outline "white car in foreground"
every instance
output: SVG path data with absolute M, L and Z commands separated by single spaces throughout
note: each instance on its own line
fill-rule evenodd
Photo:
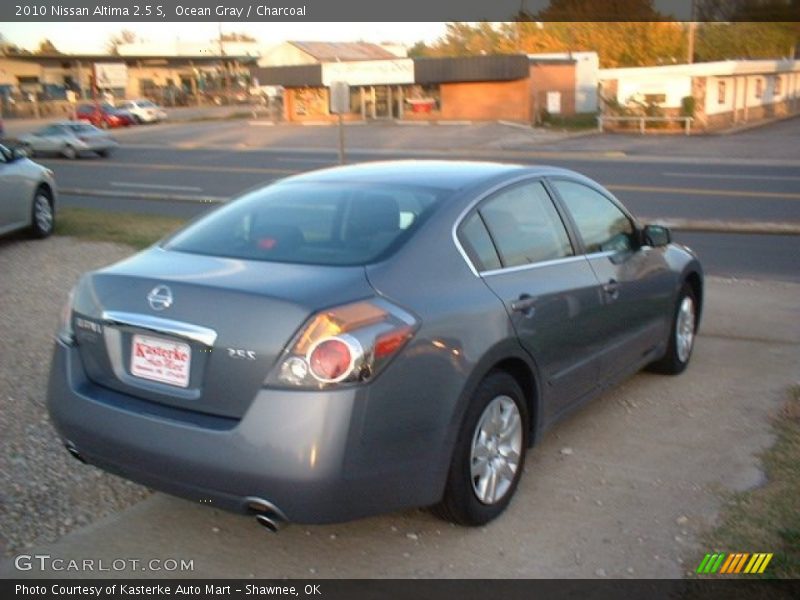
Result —
M 0 235 L 21 229 L 28 228 L 33 236 L 39 238 L 47 237 L 53 232 L 56 201 L 56 188 L 53 171 L 28 159 L 23 151 L 17 150 L 13 151 L 0 145 L 0 201 Z
M 132 113 L 139 123 L 152 123 L 161 121 L 167 119 L 167 113 L 158 105 L 147 99 L 134 99 L 120 102 L 116 108 Z

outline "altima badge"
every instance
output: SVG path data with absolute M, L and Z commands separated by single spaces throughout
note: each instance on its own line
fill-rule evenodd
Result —
M 159 285 L 154 288 L 147 296 L 148 303 L 153 310 L 160 311 L 170 307 L 173 302 L 173 297 L 170 288 L 165 285 Z

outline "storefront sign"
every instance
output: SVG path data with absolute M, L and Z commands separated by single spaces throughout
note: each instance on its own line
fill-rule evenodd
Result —
M 123 62 L 118 63 L 95 63 L 94 66 L 97 85 L 100 88 L 123 88 L 127 87 L 128 78 L 127 69 L 127 65 Z
M 347 62 L 322 63 L 322 84 L 327 86 L 336 81 L 346 82 L 349 86 L 360 85 L 406 84 L 414 82 L 414 64 L 412 59 L 398 59 L 392 60 L 356 61 Z

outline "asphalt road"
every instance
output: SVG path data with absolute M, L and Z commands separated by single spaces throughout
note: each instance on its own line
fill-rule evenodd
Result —
M 383 125 L 348 128 L 348 162 L 435 157 L 496 160 L 561 166 L 579 171 L 607 186 L 639 217 L 800 223 L 800 152 L 791 142 L 793 133 L 800 133 L 800 118 L 738 136 L 667 139 L 663 143 L 617 136 L 559 139 L 548 133 L 539 141 L 524 132 L 496 125 L 409 127 Z M 61 188 L 104 191 L 115 196 L 64 195 L 62 205 L 191 217 L 209 208 L 206 203 L 147 201 L 132 197 L 140 194 L 224 199 L 290 174 L 337 165 L 336 130 L 332 127 L 260 126 L 247 120 L 172 124 L 115 132 L 123 145 L 111 159 L 89 158 L 73 161 L 56 158 L 39 159 L 55 170 Z M 800 252 L 800 236 L 709 234 L 678 232 L 675 237 L 699 251 L 710 274 L 800 281 L 800 269 L 794 259 Z M 739 139 L 744 139 L 760 156 L 742 157 Z M 725 155 L 724 147 L 736 148 L 733 158 Z M 706 154 L 693 156 L 694 144 Z

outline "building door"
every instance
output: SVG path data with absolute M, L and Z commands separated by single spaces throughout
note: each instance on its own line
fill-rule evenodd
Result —
M 376 119 L 388 119 L 392 118 L 392 90 L 390 86 L 380 86 L 372 86 L 373 98 L 373 113 L 371 116 Z

